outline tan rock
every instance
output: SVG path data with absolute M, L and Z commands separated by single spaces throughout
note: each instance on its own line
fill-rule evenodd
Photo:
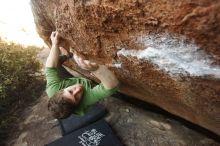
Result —
M 98 63 L 108 65 L 115 72 L 121 83 L 120 91 L 127 94 L 157 105 L 162 108 L 172 113 L 208 129 L 220 135 L 220 52 L 219 48 L 220 44 L 220 0 L 214 0 L 187 1 L 159 0 L 150 1 L 124 0 L 91 0 L 87 1 L 75 0 L 56 0 L 52 1 L 38 0 L 31 0 L 32 8 L 37 28 L 39 34 L 49 46 L 50 42 L 49 37 L 51 32 L 55 30 L 59 31 L 62 37 L 66 39 L 66 47 L 70 46 L 76 50 L 77 52 Z M 73 64 L 67 64 L 73 69 L 89 77 L 89 73 L 81 70 Z

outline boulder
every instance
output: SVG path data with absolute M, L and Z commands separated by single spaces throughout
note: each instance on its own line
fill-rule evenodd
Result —
M 220 135 L 220 48 L 220 0 L 205 0 L 195 1 L 187 0 L 183 1 L 165 0 L 70 0 L 31 0 L 31 4 L 37 30 L 41 38 L 50 46 L 50 36 L 51 32 L 57 30 L 61 35 L 66 48 L 72 48 L 89 59 L 98 63 L 107 65 L 117 76 L 120 81 L 120 92 L 154 104 L 172 113 L 185 119 L 208 129 Z M 65 64 L 72 69 L 90 78 L 89 73 L 79 69 L 72 61 Z

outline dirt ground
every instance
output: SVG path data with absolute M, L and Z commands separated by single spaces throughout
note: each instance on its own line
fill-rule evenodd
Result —
M 196 146 L 216 146 L 220 145 L 220 143 L 216 141 L 218 138 L 211 134 L 207 131 L 203 129 L 202 130 L 196 126 L 189 126 L 190 124 L 186 122 L 180 120 L 153 106 L 137 101 L 132 101 L 132 104 L 126 100 L 131 97 L 126 97 L 123 95 L 114 95 L 120 98 L 110 97 L 101 102 L 108 110 L 109 112 L 105 118 L 113 129 L 115 133 L 119 138 L 124 145 L 129 146 Z M 45 92 L 38 100 L 35 105 L 26 108 L 21 116 L 23 120 L 18 126 L 18 129 L 14 130 L 14 134 L 8 141 L 7 146 L 41 146 L 51 142 L 61 137 L 61 132 L 57 120 L 51 117 L 47 110 L 47 102 L 48 98 Z

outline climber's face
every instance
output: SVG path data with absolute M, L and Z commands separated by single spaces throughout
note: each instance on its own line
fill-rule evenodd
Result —
M 80 104 L 79 103 L 82 97 L 84 88 L 83 87 L 81 84 L 75 84 L 77 85 L 73 85 L 68 87 L 64 89 L 63 96 L 66 101 L 73 104 L 74 105 Z

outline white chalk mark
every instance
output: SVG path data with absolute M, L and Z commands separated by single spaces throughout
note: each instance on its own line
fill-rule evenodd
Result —
M 172 36 L 168 34 L 163 34 L 159 35 L 154 35 L 138 37 L 137 43 L 141 43 L 145 46 L 145 50 L 139 50 L 127 49 L 123 48 L 116 53 L 119 55 L 135 57 L 148 61 L 149 61 L 155 65 L 157 65 L 158 69 L 162 69 L 172 76 L 177 76 L 181 74 L 183 75 L 198 76 L 211 76 L 216 78 L 220 78 L 220 67 L 211 65 L 213 62 L 213 56 L 209 56 L 194 43 L 186 40 L 183 36 Z

